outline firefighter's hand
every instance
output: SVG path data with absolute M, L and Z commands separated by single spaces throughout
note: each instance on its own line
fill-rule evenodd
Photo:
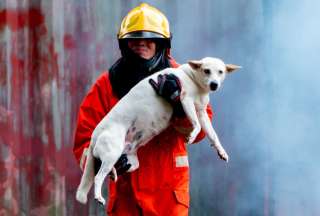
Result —
M 126 154 L 122 154 L 114 166 L 116 170 L 117 174 L 117 176 L 119 176 L 123 174 L 129 170 L 132 165 L 129 162 L 128 164 L 128 159 Z M 111 171 L 108 175 L 113 181 L 114 179 L 114 175 Z
M 131 165 L 132 164 L 128 163 L 128 159 L 126 154 L 122 154 L 114 166 L 117 172 L 118 177 L 119 176 L 123 174 L 128 170 L 130 169 Z M 100 168 L 101 164 L 101 163 L 100 159 L 94 158 L 94 167 L 95 175 L 97 174 Z M 113 180 L 114 180 L 114 176 L 112 172 L 111 172 L 107 175 Z
M 181 84 L 178 78 L 173 74 L 163 74 L 165 75 L 160 74 L 157 78 L 157 82 L 149 78 L 149 82 L 159 96 L 163 97 L 166 101 L 172 105 L 173 109 L 173 116 L 176 117 L 185 117 L 185 113 L 182 106 L 180 99 L 181 93 Z

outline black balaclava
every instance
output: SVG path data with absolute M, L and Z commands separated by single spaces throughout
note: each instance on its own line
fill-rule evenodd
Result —
M 156 40 L 156 48 L 157 46 L 156 54 L 149 60 L 142 58 L 138 55 L 133 52 L 127 45 L 127 41 L 120 42 L 120 47 L 122 56 L 117 62 L 113 64 L 109 70 L 109 76 L 113 91 L 118 98 L 122 98 L 126 94 L 128 93 L 130 89 L 140 81 L 146 77 L 156 72 L 171 66 L 170 65 L 169 60 L 167 54 L 166 55 L 167 49 L 163 44 Z

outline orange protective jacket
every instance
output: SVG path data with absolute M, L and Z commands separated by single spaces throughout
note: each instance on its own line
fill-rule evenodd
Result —
M 131 173 L 127 173 L 119 177 L 116 183 L 109 181 L 109 198 L 107 211 L 109 215 L 188 215 L 189 199 L 189 170 L 187 152 L 185 141 L 185 135 L 177 132 L 172 125 L 159 135 L 153 138 L 149 143 L 138 150 L 139 169 Z M 101 119 L 105 116 L 118 101 L 118 99 L 112 91 L 108 73 L 103 73 L 98 79 L 82 102 L 79 112 L 73 151 L 76 158 L 83 169 L 86 156 L 86 151 L 89 145 L 92 132 Z M 174 126 L 191 127 L 187 119 L 174 121 Z M 205 134 L 201 130 L 195 142 L 197 142 L 204 138 Z M 211 119 L 212 117 L 212 111 L 209 105 L 207 111 Z M 173 59 L 170 64 L 174 67 L 178 66 Z

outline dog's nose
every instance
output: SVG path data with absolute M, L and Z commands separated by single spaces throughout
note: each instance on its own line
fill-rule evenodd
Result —
M 213 91 L 217 90 L 218 86 L 218 84 L 214 82 L 211 82 L 210 85 L 210 89 Z

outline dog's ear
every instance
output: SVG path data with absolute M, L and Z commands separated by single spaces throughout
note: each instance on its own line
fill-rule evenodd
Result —
M 192 69 L 197 70 L 200 68 L 201 68 L 202 62 L 197 60 L 192 60 L 188 61 L 188 63 L 191 67 Z
M 242 67 L 237 65 L 231 64 L 226 64 L 226 70 L 229 74 L 230 73 L 238 69 L 242 68 Z

